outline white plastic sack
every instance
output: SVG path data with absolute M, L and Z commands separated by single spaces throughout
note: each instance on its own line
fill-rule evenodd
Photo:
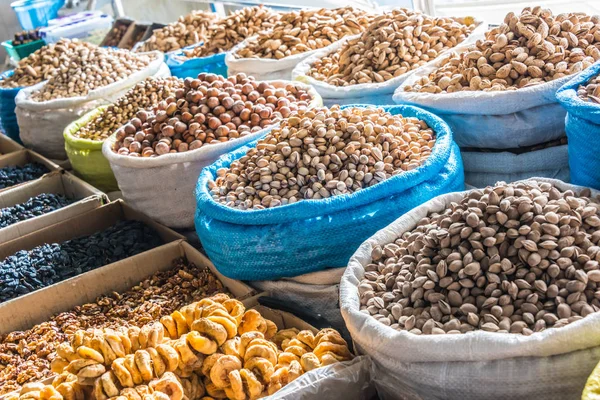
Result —
M 511 182 L 530 178 L 534 176 L 557 179 L 566 182 L 570 181 L 568 150 L 568 145 L 563 145 L 519 154 L 508 152 L 486 152 L 461 150 L 465 174 L 465 183 L 478 187 L 483 187 L 494 184 L 499 181 Z
M 341 315 L 338 299 L 339 299 L 339 283 L 345 268 L 336 268 L 317 272 L 305 274 L 292 278 L 288 278 L 272 281 L 252 281 L 248 282 L 251 286 L 260 291 L 268 292 L 270 296 L 293 304 L 297 304 L 308 310 L 309 312 L 321 314 L 333 327 L 339 331 L 345 330 L 345 325 Z
M 361 36 L 361 34 L 346 37 L 322 49 L 316 51 L 309 57 L 305 59 L 293 69 L 291 78 L 313 86 L 322 97 L 325 106 L 340 105 L 359 104 L 389 105 L 393 104 L 393 95 L 395 90 L 413 74 L 434 63 L 441 57 L 455 49 L 450 49 L 443 52 L 435 59 L 419 68 L 384 82 L 376 83 L 359 84 L 348 86 L 335 86 L 319 80 L 307 75 L 313 64 L 318 60 L 329 54 L 333 53 L 342 47 L 349 41 Z M 483 21 L 460 45 L 473 43 L 477 40 L 483 38 L 484 33 L 489 25 Z
M 393 391 L 383 398 L 437 399 L 441 400 L 520 399 L 549 399 L 566 400 L 579 398 L 587 378 L 600 358 L 600 313 L 592 314 L 581 320 L 558 329 L 550 329 L 527 336 L 486 332 L 481 330 L 465 334 L 449 335 L 417 335 L 404 331 L 397 331 L 378 322 L 374 318 L 359 311 L 360 303 L 357 287 L 364 274 L 364 266 L 370 262 L 371 250 L 374 244 L 384 245 L 393 241 L 399 235 L 415 227 L 418 222 L 430 212 L 441 212 L 452 202 L 457 202 L 468 192 L 457 192 L 437 197 L 407 213 L 363 243 L 352 257 L 340 284 L 340 304 L 344 319 L 359 353 L 369 355 L 386 376 L 376 377 L 377 388 L 382 385 L 399 388 L 394 396 Z M 572 189 L 577 192 L 584 188 L 545 178 L 532 178 L 537 181 L 550 182 L 562 190 Z M 592 196 L 597 196 L 600 192 L 592 190 Z M 402 390 L 411 395 L 405 397 Z
M 566 112 L 555 99 L 556 91 L 573 76 L 568 76 L 549 82 L 518 90 L 498 91 L 465 91 L 453 93 L 437 94 L 404 91 L 404 86 L 411 86 L 423 76 L 427 76 L 439 67 L 444 58 L 438 58 L 437 61 L 412 74 L 394 93 L 393 100 L 396 104 L 409 104 L 418 106 L 434 113 L 446 121 L 452 128 L 455 140 L 459 147 L 468 147 L 502 149 L 529 146 L 547 142 L 565 136 L 565 121 Z M 467 50 L 468 44 L 455 47 L 454 51 L 463 52 Z
M 193 228 L 196 203 L 194 192 L 200 172 L 204 167 L 213 163 L 222 155 L 237 149 L 263 136 L 274 127 L 270 126 L 259 131 L 237 139 L 210 145 L 206 145 L 198 149 L 181 153 L 169 153 L 159 157 L 149 158 L 124 156 L 113 152 L 112 147 L 115 141 L 115 134 L 106 140 L 102 147 L 103 154 L 109 162 L 116 178 L 123 197 L 127 203 L 135 209 L 148 215 L 161 224 L 174 228 Z M 320 106 L 322 102 L 320 96 L 311 88 L 305 87 L 312 99 L 310 107 Z M 272 84 L 277 87 L 284 87 L 290 81 L 273 81 Z
M 46 81 L 21 90 L 15 99 L 16 105 L 16 113 L 20 131 L 20 137 L 25 146 L 49 158 L 64 160 L 66 156 L 63 132 L 69 124 L 100 105 L 113 103 L 138 82 L 151 76 L 162 77 L 170 76 L 170 71 L 164 62 L 162 52 L 152 52 L 157 54 L 156 60 L 152 61 L 146 69 L 134 73 L 127 78 L 101 88 L 91 91 L 85 96 L 60 99 L 39 102 L 30 100 L 31 94 L 44 86 Z
M 310 371 L 302 375 L 278 391 L 274 395 L 263 398 L 270 400 L 302 400 L 325 399 L 364 400 L 368 400 L 374 398 L 375 393 L 371 383 L 370 377 L 372 364 L 369 357 L 357 357 L 351 361 L 338 363 Z
M 250 41 L 254 40 L 258 36 L 252 36 L 235 46 L 226 54 L 225 61 L 228 71 L 228 76 L 232 76 L 238 73 L 243 73 L 252 76 L 258 80 L 291 80 L 292 76 L 292 70 L 302 61 L 319 51 L 320 50 L 314 50 L 286 57 L 280 60 L 263 58 L 236 58 L 235 55 L 239 50 L 246 47 Z

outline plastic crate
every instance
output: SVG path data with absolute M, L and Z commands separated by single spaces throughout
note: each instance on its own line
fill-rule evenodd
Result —
M 32 30 L 39 27 L 44 27 L 48 25 L 48 21 L 57 17 L 59 9 L 64 5 L 65 0 L 22 0 L 11 3 L 11 6 L 16 14 L 20 24 L 23 30 Z
M 10 40 L 2 42 L 2 45 L 6 50 L 9 56 L 16 61 L 18 61 L 26 57 L 31 54 L 45 45 L 45 41 L 43 39 L 39 39 L 39 40 L 16 46 L 13 46 Z

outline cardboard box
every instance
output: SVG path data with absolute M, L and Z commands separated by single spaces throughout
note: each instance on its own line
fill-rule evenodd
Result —
M 22 150 L 24 149 L 24 147 L 6 135 L 0 133 L 0 155 L 3 155 Z
M 23 149 L 19 151 L 14 152 L 0 156 L 0 168 L 11 166 L 23 166 L 26 164 L 34 162 L 45 165 L 50 171 L 56 171 L 61 170 L 60 166 L 46 158 L 30 150 Z M 28 183 L 24 182 L 14 186 L 0 189 L 0 192 Z
M 250 298 L 257 293 L 243 282 L 230 279 L 219 273 L 209 259 L 183 240 L 179 240 L 80 275 L 6 302 L 0 304 L 0 336 L 15 331 L 28 329 L 35 325 L 48 320 L 52 316 L 58 313 L 70 310 L 77 306 L 93 302 L 100 296 L 115 292 L 123 292 L 130 289 L 144 279 L 159 271 L 165 271 L 173 268 L 172 261 L 184 256 L 188 261 L 200 266 L 207 266 L 237 299 L 245 299 Z
M 146 30 L 140 41 L 141 42 L 145 41 L 150 38 L 153 34 L 154 30 L 156 30 L 164 27 L 167 25 L 160 23 L 152 23 Z
M 149 23 L 141 23 L 135 22 L 130 25 L 127 31 L 118 45 L 119 49 L 120 48 L 131 50 L 141 39 L 151 24 Z
M 111 28 L 106 35 L 102 41 L 99 45 L 100 46 L 106 46 L 106 42 L 110 39 L 113 34 L 113 29 L 117 28 L 121 26 L 127 26 L 127 28 L 125 32 L 126 33 L 129 28 L 134 22 L 132 19 L 126 18 L 117 18 L 113 23 L 112 27 Z M 122 40 L 125 34 L 124 34 L 117 43 L 117 47 Z
M 46 243 L 60 243 L 67 240 L 89 235 L 104 230 L 121 220 L 138 220 L 153 228 L 163 240 L 165 244 L 183 239 L 183 236 L 168 228 L 159 224 L 143 214 L 136 211 L 126 205 L 123 201 L 119 200 L 102 206 L 64 221 L 60 222 L 19 238 L 0 244 L 0 261 L 20 250 L 29 250 Z
M 69 173 L 62 171 L 55 171 L 36 180 L 9 189 L 0 193 L 0 209 L 24 203 L 31 198 L 44 193 L 60 194 L 70 199 L 77 201 L 67 206 L 28 220 L 22 221 L 0 229 L 0 243 L 4 243 L 29 234 L 38 230 L 90 211 L 108 202 L 106 195 L 82 180 Z

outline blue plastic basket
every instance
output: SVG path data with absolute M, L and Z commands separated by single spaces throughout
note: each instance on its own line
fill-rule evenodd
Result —
M 16 14 L 22 29 L 27 30 L 32 30 L 36 28 L 48 26 L 48 21 L 57 17 L 60 9 L 64 4 L 66 0 L 21 0 L 11 3 L 11 6 Z

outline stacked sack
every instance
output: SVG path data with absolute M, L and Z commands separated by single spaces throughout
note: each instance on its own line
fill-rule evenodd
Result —
M 409 212 L 365 241 L 353 255 L 341 283 L 340 300 L 344 318 L 358 352 L 369 355 L 376 366 L 373 380 L 382 399 L 397 398 L 400 390 L 404 398 L 461 400 L 535 398 L 563 400 L 580 399 L 586 380 L 600 357 L 600 302 L 597 297 L 600 281 L 600 206 L 597 192 L 550 179 L 536 179 L 440 196 Z
M 591 67 L 561 87 L 557 93 L 557 99 L 567 112 L 566 123 L 566 131 L 568 138 L 569 163 L 572 183 L 600 189 L 600 158 L 598 154 L 598 148 L 600 137 L 600 84 L 598 76 L 600 72 L 600 64 L 596 64 Z
M 195 210 L 194 191 L 200 171 L 221 156 L 263 136 L 277 122 L 296 110 L 320 105 L 320 99 L 314 91 L 303 84 L 283 81 L 261 82 L 241 74 L 227 78 L 218 75 L 202 73 L 196 79 L 186 78 L 183 82 L 183 86 L 145 110 L 139 111 L 104 142 L 102 150 L 114 173 L 123 197 L 129 205 L 165 225 L 176 228 L 193 228 Z M 155 200 L 157 196 L 170 199 L 168 206 Z
M 472 17 L 460 18 L 432 17 L 416 12 L 404 9 L 396 9 L 375 18 L 372 24 L 361 34 L 345 38 L 315 53 L 297 66 L 291 74 L 294 79 L 313 85 L 323 98 L 325 105 L 342 104 L 392 104 L 393 91 L 414 71 L 418 71 L 420 67 L 429 64 L 452 48 L 463 42 L 473 42 L 486 29 L 484 24 L 476 24 Z
M 168 53 L 166 61 L 173 75 L 181 78 L 194 77 L 201 73 L 214 73 L 220 75 L 227 76 L 227 68 L 225 62 L 226 52 L 239 43 L 263 30 L 269 30 L 279 18 L 280 14 L 262 6 L 254 6 L 231 12 L 230 15 L 217 21 L 209 27 L 206 39 L 202 42 L 185 48 L 179 51 Z
M 394 102 L 419 105 L 438 114 L 453 127 L 458 145 L 462 148 L 488 149 L 495 151 L 484 155 L 464 150 L 467 183 L 492 184 L 498 177 L 481 165 L 489 165 L 505 174 L 504 179 L 508 181 L 531 176 L 544 176 L 568 179 L 568 166 L 565 146 L 516 155 L 502 150 L 543 145 L 564 136 L 564 120 L 565 112 L 555 99 L 555 92 L 573 75 L 583 71 L 600 58 L 600 26 L 598 18 L 579 13 L 553 15 L 550 10 L 535 7 L 524 9 L 519 16 L 509 12 L 502 25 L 487 32 L 484 40 L 480 40 L 474 45 L 460 46 L 451 54 L 410 77 L 394 95 Z
M 93 109 L 116 100 L 138 82 L 151 76 L 170 76 L 168 68 L 164 63 L 162 53 L 158 52 L 135 54 L 125 50 L 118 50 L 86 44 L 76 48 L 72 53 L 65 53 L 53 61 L 57 71 L 46 81 L 21 90 L 15 100 L 21 140 L 29 148 L 51 159 L 65 160 L 67 157 L 63 133 L 67 125 Z
M 355 35 L 364 31 L 376 15 L 351 7 L 330 9 L 300 10 L 282 14 L 274 24 L 272 29 L 260 31 L 257 35 L 250 37 L 234 47 L 224 58 L 230 75 L 234 75 L 241 72 L 254 76 L 258 79 L 267 80 L 279 79 L 290 80 L 292 75 L 292 71 L 297 64 L 318 50 L 326 47 L 347 36 Z

